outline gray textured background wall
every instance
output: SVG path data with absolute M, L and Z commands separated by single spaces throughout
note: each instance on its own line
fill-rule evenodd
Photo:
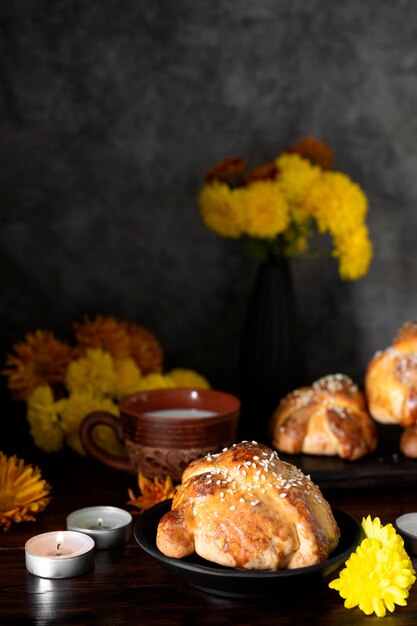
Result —
M 0 26 L 0 146 L 2 157 L 0 172 L 0 267 L 2 294 L 0 301 L 0 343 L 2 362 L 12 343 L 37 326 L 54 329 L 61 336 L 84 314 L 112 314 L 143 323 L 155 332 L 165 348 L 167 366 L 193 367 L 206 375 L 217 388 L 236 388 L 238 344 L 244 310 L 255 268 L 241 257 L 237 243 L 221 239 L 203 228 L 195 202 L 205 171 L 224 156 L 241 155 L 254 165 L 270 159 L 308 133 L 333 145 L 337 167 L 364 186 L 370 205 L 369 225 L 376 254 L 369 275 L 358 283 L 341 283 L 332 260 L 295 262 L 294 277 L 302 312 L 302 325 L 310 378 L 342 370 L 361 383 L 366 363 L 376 349 L 387 346 L 403 321 L 417 317 L 417 4 L 411 0 L 391 2 L 352 0 L 217 0 L 53 1 L 2 2 Z

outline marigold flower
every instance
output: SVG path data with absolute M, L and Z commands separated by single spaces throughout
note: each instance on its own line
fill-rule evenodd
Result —
M 321 171 L 319 167 L 312 164 L 306 159 L 297 154 L 291 154 L 283 153 L 276 161 L 279 171 L 278 181 L 281 189 L 291 208 L 301 206 L 310 191 L 312 184 L 321 176 Z
M 277 165 L 275 162 L 271 162 L 259 166 L 251 170 L 244 176 L 243 181 L 243 185 L 247 185 L 255 181 L 264 180 L 274 180 L 278 176 L 279 170 Z
M 241 223 L 242 217 L 239 213 L 239 209 L 235 201 L 235 197 L 232 190 L 225 183 L 216 182 L 204 186 L 199 197 L 199 204 L 201 216 L 206 226 L 217 234 L 224 237 L 238 239 L 242 234 Z
M 257 181 L 248 186 L 234 190 L 237 205 L 240 207 L 239 212 L 243 217 L 242 228 L 242 233 L 251 237 L 272 239 L 284 231 L 289 222 L 288 204 L 280 188 L 276 183 L 269 181 Z
M 130 499 L 127 504 L 137 507 L 140 513 L 158 503 L 174 497 L 175 493 L 179 486 L 174 486 L 172 479 L 169 475 L 164 478 L 157 477 L 152 480 L 148 479 L 140 472 L 138 474 L 138 483 L 141 494 L 142 495 L 136 496 L 131 489 L 128 490 L 128 494 Z
M 333 254 L 339 261 L 339 273 L 341 278 L 347 280 L 356 280 L 364 276 L 368 271 L 372 256 L 372 246 L 368 234 L 368 230 L 366 226 L 362 225 L 348 235 L 334 237 L 335 247 Z
M 97 316 L 92 322 L 86 317 L 82 324 L 74 324 L 76 338 L 79 344 L 78 353 L 81 348 L 81 356 L 84 356 L 88 348 L 99 348 L 108 353 L 116 360 L 122 360 L 132 357 L 143 374 L 155 371 L 161 371 L 163 354 L 161 346 L 154 334 L 141 325 L 131 322 L 120 321 L 111 316 L 107 317 Z
M 175 368 L 166 374 L 175 384 L 178 387 L 191 388 L 210 389 L 210 385 L 208 381 L 205 377 L 198 373 L 192 370 L 180 368 Z
M 127 358 L 125 359 L 118 359 L 114 360 L 115 384 L 115 395 L 117 399 L 121 399 L 126 396 L 135 393 L 139 389 L 141 377 L 141 372 L 134 359 L 132 358 Z
M 307 136 L 302 139 L 293 147 L 287 150 L 288 153 L 296 153 L 315 164 L 319 165 L 323 169 L 332 169 L 333 165 L 333 152 L 331 147 L 313 137 Z
M 100 348 L 104 351 L 110 353 L 112 357 L 118 359 L 130 357 L 130 340 L 125 327 L 124 323 L 120 322 L 114 317 L 111 316 L 105 317 L 98 315 L 92 321 L 86 315 L 82 323 L 73 323 L 74 331 L 77 342 L 84 352 L 89 348 Z
M 170 376 L 157 373 L 152 373 L 142 377 L 140 381 L 139 380 L 138 392 L 149 391 L 156 389 L 172 388 L 176 388 L 178 386 L 175 382 Z
M 51 488 L 42 478 L 39 468 L 29 465 L 25 465 L 25 461 L 14 456 L 8 457 L 0 451 L 0 524 L 4 531 L 8 531 L 12 522 L 19 523 L 29 521 L 35 521 L 35 514 L 42 512 L 50 501 L 49 493 Z
M 54 385 L 63 382 L 67 367 L 71 359 L 72 351 L 69 345 L 56 339 L 52 332 L 37 329 L 34 333 L 26 334 L 25 341 L 13 345 L 14 354 L 7 355 L 6 366 L 2 372 L 8 379 L 8 386 L 16 399 L 25 400 L 37 386 L 44 384 Z
M 346 562 L 345 566 L 337 578 L 330 583 L 329 587 L 338 591 L 345 600 L 344 605 L 348 609 L 358 606 L 367 616 L 375 612 L 378 617 L 384 617 L 387 610 L 393 612 L 396 605 L 405 606 L 409 591 L 416 578 L 412 563 L 405 550 L 403 540 L 395 531 L 392 525 L 382 526 L 378 517 L 373 520 L 369 516 L 362 521 L 362 526 L 367 536 Z
M 153 333 L 146 328 L 136 323 L 123 323 L 130 340 L 130 356 L 134 359 L 142 374 L 145 375 L 154 372 L 161 372 L 163 363 L 163 351 L 161 345 Z
M 237 176 L 243 172 L 245 168 L 245 164 L 242 159 L 234 157 L 227 157 L 208 171 L 205 177 L 206 183 L 210 184 L 216 181 L 232 182 Z
M 62 449 L 64 438 L 63 426 L 59 414 L 59 403 L 56 402 L 51 388 L 47 385 L 41 385 L 34 390 L 29 397 L 27 403 L 27 417 L 30 427 L 30 432 L 36 446 L 47 452 L 56 452 Z
M 314 217 L 320 232 L 328 231 L 334 236 L 349 235 L 364 223 L 368 207 L 367 198 L 358 184 L 353 182 L 345 174 L 338 172 L 324 172 L 315 182 L 306 198 L 304 206 L 308 213 Z
M 65 382 L 69 392 L 83 391 L 87 391 L 97 396 L 111 396 L 115 394 L 116 379 L 113 362 L 111 355 L 99 348 L 91 348 L 86 351 L 86 355 L 71 362 L 68 367 Z
M 66 441 L 68 445 L 81 455 L 85 454 L 79 435 L 79 428 L 82 421 L 86 415 L 94 411 L 105 411 L 117 416 L 119 415 L 119 410 L 117 406 L 111 399 L 95 396 L 91 391 L 85 390 L 76 390 L 67 398 L 62 399 L 56 404 L 60 413 Z M 124 454 L 124 450 L 111 429 L 104 425 L 95 427 L 93 434 L 95 440 L 98 445 L 110 452 L 120 456 Z

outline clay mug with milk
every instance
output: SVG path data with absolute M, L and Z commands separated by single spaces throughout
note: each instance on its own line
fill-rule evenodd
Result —
M 180 481 L 182 472 L 191 461 L 209 453 L 215 453 L 235 443 L 240 407 L 240 400 L 231 394 L 215 390 L 180 388 L 173 388 L 136 393 L 120 401 L 120 418 L 106 412 L 99 411 L 91 413 L 84 418 L 80 428 L 80 437 L 83 445 L 89 454 L 103 463 L 113 468 L 137 474 L 139 470 L 148 477 L 164 476 L 169 475 L 176 481 Z M 94 428 L 99 425 L 107 425 L 114 429 L 117 437 L 124 445 L 128 458 L 117 457 L 99 447 L 93 437 Z

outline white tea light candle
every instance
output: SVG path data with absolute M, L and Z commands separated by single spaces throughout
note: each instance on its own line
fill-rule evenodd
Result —
M 132 516 L 126 511 L 117 507 L 107 506 L 94 506 L 77 510 L 69 514 L 66 521 L 68 530 L 84 533 L 94 539 L 95 543 L 97 549 L 106 549 L 116 547 L 124 544 L 130 539 L 132 530 L 131 526 L 132 520 Z
M 406 549 L 413 554 L 417 554 L 417 512 L 411 512 L 402 515 L 396 519 L 395 524 L 396 529 L 403 538 Z
M 94 539 L 78 532 L 61 531 L 44 533 L 30 538 L 25 545 L 25 556 L 26 568 L 30 573 L 43 578 L 68 578 L 80 575 L 92 568 L 94 563 Z

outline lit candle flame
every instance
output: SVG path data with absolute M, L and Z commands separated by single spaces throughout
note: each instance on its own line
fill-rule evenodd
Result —
M 64 538 L 63 534 L 62 532 L 58 532 L 56 539 L 57 547 L 57 552 L 60 552 L 60 548 L 63 542 Z

